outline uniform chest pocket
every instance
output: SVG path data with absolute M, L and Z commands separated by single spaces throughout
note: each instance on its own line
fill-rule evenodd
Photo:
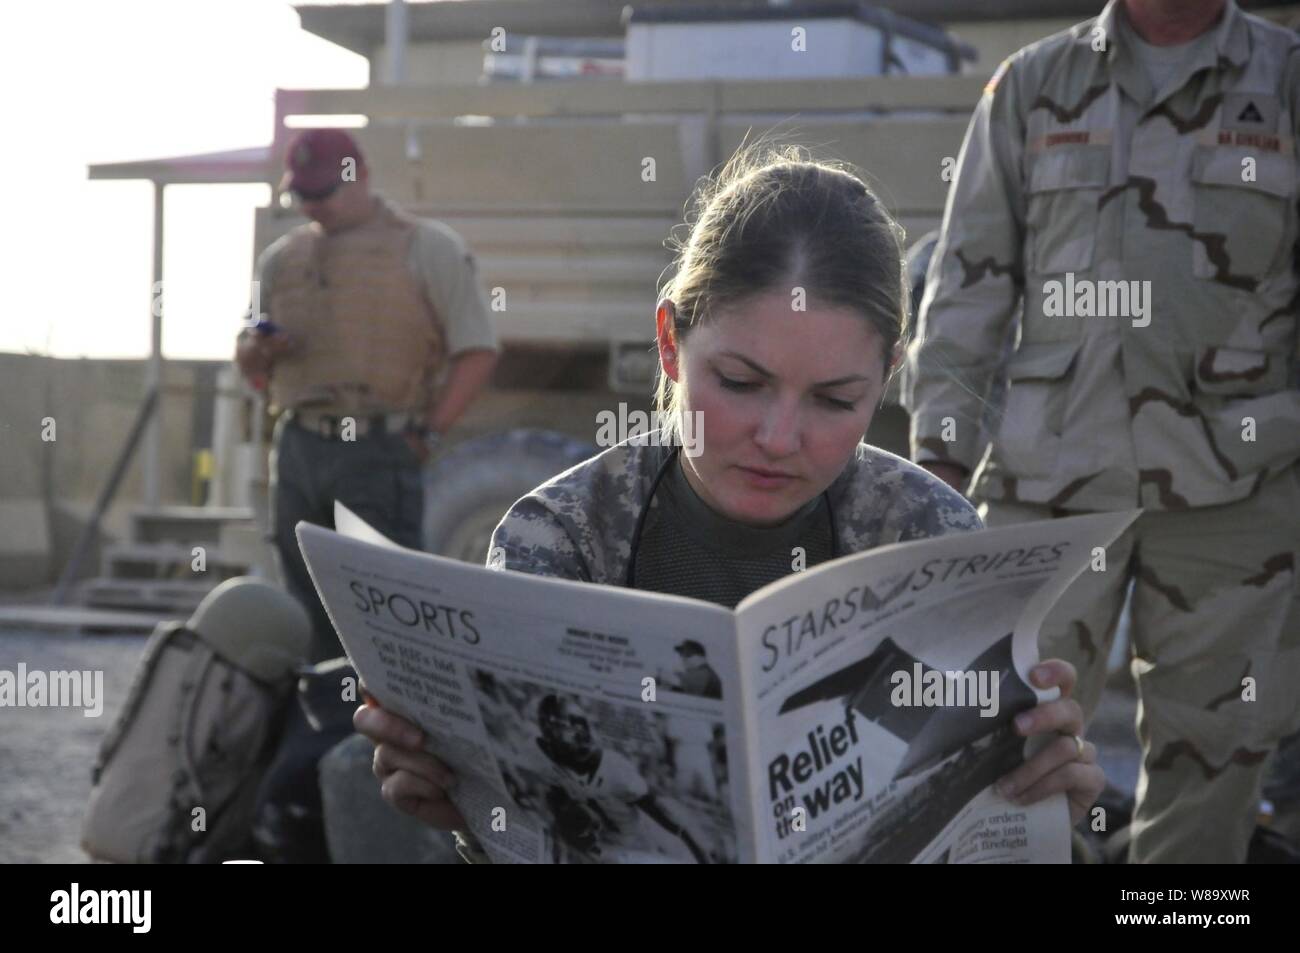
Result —
M 1289 375 L 1285 354 L 1276 354 L 1261 350 L 1223 347 L 1207 347 L 1198 351 L 1194 373 L 1196 392 L 1212 395 L 1218 398 L 1249 398 L 1271 394 L 1286 389 Z
M 1236 277 L 1260 278 L 1278 261 L 1289 218 L 1288 204 L 1295 198 L 1296 171 L 1291 160 L 1280 154 L 1238 148 L 1202 146 L 1194 150 L 1191 176 L 1194 208 L 1193 225 L 1197 240 L 1192 242 L 1194 276 L 1229 283 Z
M 1293 423 L 1300 408 L 1300 394 L 1290 384 L 1292 366 L 1285 352 L 1225 347 L 1206 347 L 1195 354 L 1193 402 L 1218 459 L 1235 472 L 1228 475 L 1236 477 L 1258 473 L 1265 469 L 1275 469 L 1293 459 L 1300 444 L 1300 434 Z
M 1100 200 L 1108 181 L 1110 159 L 1109 146 L 1083 146 L 1079 147 L 1053 147 L 1040 154 L 1030 170 L 1027 197 L 1026 217 L 1027 233 L 1027 271 L 1038 274 L 1049 274 L 1084 271 L 1093 266 Z

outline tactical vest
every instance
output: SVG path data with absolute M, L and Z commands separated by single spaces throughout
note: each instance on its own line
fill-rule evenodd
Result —
M 446 358 L 442 326 L 408 264 L 417 220 L 377 197 L 375 214 L 363 224 L 332 235 L 313 222 L 295 229 L 277 257 L 269 297 L 271 319 L 299 342 L 296 351 L 276 361 L 270 383 L 271 404 L 276 410 L 309 406 L 340 413 L 369 413 L 427 409 L 432 400 L 433 383 Z

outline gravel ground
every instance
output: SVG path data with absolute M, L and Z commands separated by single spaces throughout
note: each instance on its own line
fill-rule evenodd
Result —
M 0 669 L 15 671 L 20 661 L 30 670 L 101 670 L 104 674 L 104 712 L 97 718 L 86 717 L 80 709 L 34 708 L 7 708 L 0 711 L 0 863 L 83 863 L 88 860 L 79 847 L 81 817 L 90 787 L 90 771 L 101 737 L 119 711 L 146 640 L 146 635 L 83 635 L 54 631 L 0 629 Z M 1130 793 L 1136 784 L 1138 755 L 1132 728 L 1135 704 L 1125 678 L 1112 683 L 1089 735 L 1099 746 L 1102 762 L 1113 785 Z
M 82 709 L 54 708 L 5 708 L 0 711 L 0 863 L 85 863 L 88 859 L 79 847 L 81 818 L 90 788 L 90 773 L 102 734 L 117 716 L 146 640 L 146 635 L 82 635 L 56 631 L 0 629 L 0 669 L 14 672 L 21 661 L 29 671 L 87 670 L 103 672 L 103 713 L 98 717 L 86 717 Z

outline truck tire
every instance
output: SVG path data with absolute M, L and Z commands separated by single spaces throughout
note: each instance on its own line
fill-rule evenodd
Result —
M 441 455 L 425 470 L 423 542 L 424 550 L 479 565 L 485 563 L 491 532 L 513 503 L 540 484 L 599 452 L 594 446 L 557 432 L 532 429 L 518 429 L 465 440 Z

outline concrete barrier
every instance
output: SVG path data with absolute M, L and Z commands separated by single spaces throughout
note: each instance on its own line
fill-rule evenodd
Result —
M 0 589 L 28 588 L 52 583 L 59 573 L 130 430 L 145 391 L 145 360 L 59 359 L 33 355 L 0 353 L 0 568 Z M 163 426 L 162 503 L 190 503 L 193 446 L 210 431 L 212 400 L 210 383 L 222 361 L 172 361 L 167 364 L 160 410 Z M 105 540 L 121 539 L 126 530 L 128 513 L 142 499 L 142 474 L 138 460 L 132 465 L 102 527 Z M 98 571 L 97 554 L 83 564 L 88 575 Z

